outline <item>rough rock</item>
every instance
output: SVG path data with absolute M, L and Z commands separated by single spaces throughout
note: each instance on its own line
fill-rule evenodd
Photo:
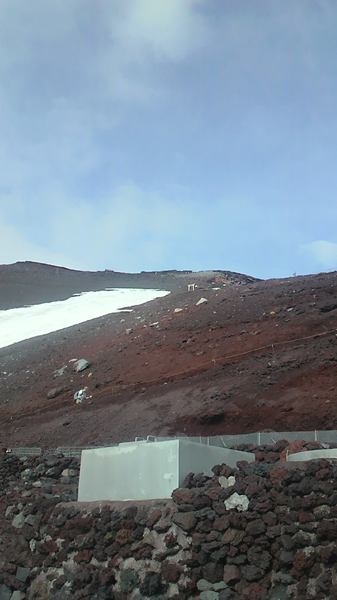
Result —
M 62 394 L 65 390 L 66 389 L 62 386 L 58 386 L 60 387 L 53 388 L 48 391 L 47 396 L 49 399 L 53 399 Z
M 235 509 L 239 511 L 239 512 L 243 512 L 248 510 L 249 502 L 249 500 L 246 495 L 236 493 L 235 491 L 226 501 L 225 499 L 225 505 L 227 510 L 231 510 Z
M 0 461 L 0 504 L 3 516 L 3 534 L 7 543 L 0 545 L 0 598 L 22 598 L 23 593 L 27 600 L 78 600 L 82 599 L 125 600 L 150 598 L 184 600 L 207 598 L 222 600 L 262 600 L 282 598 L 336 598 L 335 584 L 337 552 L 335 544 L 337 514 L 333 465 L 326 461 L 318 461 L 299 467 L 295 464 L 280 470 L 280 477 L 274 478 L 275 465 L 273 461 L 262 467 L 259 463 L 241 464 L 229 474 L 228 467 L 221 465 L 213 471 L 219 474 L 209 478 L 202 474 L 188 475 L 188 488 L 179 488 L 173 492 L 172 499 L 122 503 L 106 502 L 87 504 L 76 502 L 79 471 L 78 459 L 56 454 L 26 457 L 3 454 Z M 227 509 L 225 503 L 234 495 L 247 498 L 246 511 Z M 235 492 L 220 485 L 218 479 L 223 476 L 235 476 Z M 208 492 L 221 489 L 221 496 Z
M 3 584 L 3 585 L 0 586 L 0 600 L 10 600 L 12 593 L 11 589 L 7 586 Z
M 85 359 L 80 359 L 75 362 L 74 361 L 73 367 L 76 372 L 80 372 L 84 370 L 90 366 L 90 362 Z
M 173 517 L 173 522 L 175 523 L 185 531 L 189 531 L 194 528 L 195 525 L 197 520 L 195 514 L 192 512 L 189 512 L 185 513 L 176 513 Z

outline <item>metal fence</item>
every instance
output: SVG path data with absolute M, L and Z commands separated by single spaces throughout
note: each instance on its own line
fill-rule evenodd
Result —
M 303 440 L 307 442 L 317 441 L 323 443 L 337 443 L 337 430 L 330 430 L 326 431 L 316 430 L 314 431 L 270 432 L 259 432 L 247 434 L 212 436 L 207 437 L 199 436 L 188 437 L 188 439 L 205 444 L 230 448 L 242 445 L 251 444 L 255 446 L 272 445 L 281 440 L 286 440 L 289 442 L 297 440 Z M 158 440 L 171 438 L 163 438 L 159 437 Z M 183 438 L 183 436 L 178 436 Z
M 83 446 L 79 447 L 60 447 L 56 448 L 56 453 L 64 454 L 63 455 L 63 456 L 70 457 L 80 457 L 81 455 L 82 450 L 93 449 L 97 448 L 97 446 Z M 116 445 L 117 444 L 110 444 L 109 447 Z
M 247 434 L 212 436 L 207 437 L 203 436 L 179 436 L 165 437 L 147 436 L 147 438 L 136 437 L 135 440 L 138 441 L 145 439 L 149 442 L 169 440 L 179 438 L 214 446 L 229 448 L 234 448 L 238 446 L 251 444 L 255 446 L 273 445 L 280 440 L 286 440 L 289 442 L 297 440 L 303 440 L 307 442 L 317 441 L 327 445 L 332 444 L 337 444 L 337 430 L 317 430 L 313 431 L 271 432 L 259 432 Z M 61 447 L 56 448 L 54 452 L 59 453 L 69 457 L 80 457 L 83 449 L 93 449 L 99 447 L 109 447 L 119 445 L 110 443 L 95 446 Z M 21 456 L 38 455 L 42 455 L 42 449 L 34 447 L 24 447 L 20 448 L 8 448 L 6 452 Z M 52 452 L 49 449 L 48 453 Z
M 16 448 L 8 448 L 5 453 L 8 453 L 20 456 L 41 455 L 42 453 L 42 449 L 37 447 L 20 447 Z

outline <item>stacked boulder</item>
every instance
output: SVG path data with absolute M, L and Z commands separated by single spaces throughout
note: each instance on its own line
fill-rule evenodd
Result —
M 238 463 L 236 470 L 224 465 L 214 466 L 214 477 L 190 474 L 182 487 L 173 492 L 172 499 L 147 501 L 79 503 L 75 502 L 79 468 L 77 460 L 63 457 L 41 457 L 23 460 L 4 455 L 1 465 L 0 509 L 5 512 L 2 533 L 6 547 L 0 547 L 0 600 L 88 599 L 139 600 L 185 600 L 232 600 L 337 599 L 337 464 L 324 459 L 301 463 L 275 462 L 274 457 L 287 449 L 287 442 L 282 442 L 275 448 L 255 448 L 260 463 Z

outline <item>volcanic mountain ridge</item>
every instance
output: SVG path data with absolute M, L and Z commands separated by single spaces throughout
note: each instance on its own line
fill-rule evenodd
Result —
M 18 263 L 0 266 L 0 309 L 6 309 L 42 302 L 65 299 L 76 293 L 113 287 L 156 288 L 170 291 L 169 295 L 133 308 L 132 312 L 115 313 L 50 334 L 24 341 L 0 350 L 0 446 L 39 446 L 45 449 L 61 446 L 102 445 L 131 440 L 136 436 L 209 435 L 244 433 L 267 430 L 282 431 L 337 429 L 336 376 L 337 348 L 337 325 L 336 272 L 262 281 L 252 277 L 226 271 L 173 271 L 133 274 L 116 273 L 111 271 L 93 273 L 76 271 L 34 263 Z M 73 403 L 74 392 L 86 385 L 92 398 L 80 404 Z M 76 373 L 70 360 L 84 357 L 91 365 L 85 371 Z M 189 284 L 195 290 L 187 291 Z

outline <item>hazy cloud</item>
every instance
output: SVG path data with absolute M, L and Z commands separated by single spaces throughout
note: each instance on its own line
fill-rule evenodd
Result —
M 99 209 L 88 202 L 69 205 L 59 202 L 53 218 L 53 225 L 50 231 L 50 242 L 56 250 L 59 240 L 62 236 L 64 253 L 74 256 L 79 263 L 83 256 L 92 269 L 99 263 L 107 269 L 114 265 L 115 270 L 133 271 L 151 269 L 159 269 L 170 262 L 170 256 L 175 255 L 177 261 L 179 251 L 184 255 L 184 246 L 188 244 L 191 237 L 190 231 L 197 227 L 197 220 L 190 217 L 192 211 L 189 201 L 182 199 L 173 202 L 164 198 L 157 193 L 146 192 L 132 184 L 119 187 L 110 197 L 100 204 Z
M 302 251 L 308 255 L 316 264 L 325 269 L 337 269 L 337 243 L 333 243 L 328 241 L 323 240 L 320 240 L 301 246 Z
M 0 194 L 1 224 L 6 245 L 2 241 L 0 263 L 24 258 L 76 264 L 93 269 L 106 267 L 133 271 L 152 268 L 229 268 L 267 277 L 317 269 L 321 255 L 331 265 L 332 249 L 312 247 L 308 240 L 333 240 L 337 213 L 336 197 L 337 77 L 337 4 L 332 0 L 313 2 L 276 0 L 272 3 L 230 0 L 222 3 L 211 0 L 86 0 L 80 1 L 2 0 L 0 7 L 0 105 L 2 129 L 0 140 Z
M 85 268 L 85 261 L 76 260 L 58 250 L 54 253 L 49 249 L 27 240 L 19 229 L 7 224 L 0 218 L 0 250 L 1 264 L 13 263 L 19 261 L 28 260 L 63 266 L 70 268 L 78 269 Z
M 163 61 L 180 61 L 184 59 L 192 52 L 203 46 L 207 37 L 207 26 L 206 21 L 198 11 L 198 7 L 206 3 L 199 0 L 173 0 L 169 2 L 153 0 L 127 0 L 119 19 L 115 20 L 112 24 L 113 39 L 117 42 L 119 54 L 123 56 L 123 62 L 142 62 L 146 60 Z

